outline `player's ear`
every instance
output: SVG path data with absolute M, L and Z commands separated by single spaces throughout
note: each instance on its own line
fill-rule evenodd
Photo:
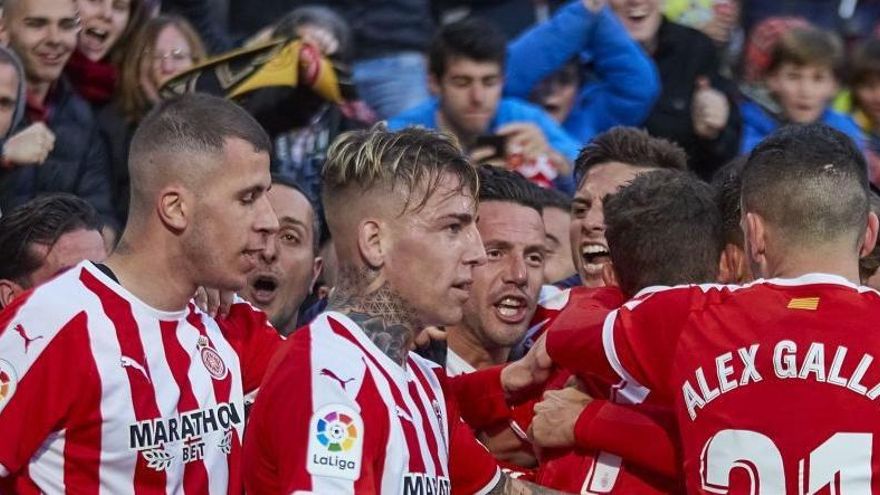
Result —
M 314 290 L 314 286 L 322 272 L 323 268 L 323 257 L 317 256 L 314 260 L 312 269 L 313 271 L 312 277 L 309 286 L 309 291 L 310 293 Z
M 602 279 L 605 286 L 612 287 L 620 287 L 617 275 L 612 262 L 607 263 L 603 264 L 602 271 Z
M 429 71 L 428 80 L 428 86 L 431 93 L 435 96 L 439 95 L 440 91 L 440 81 L 438 77 L 433 73 Z
M 867 223 L 860 250 L 859 256 L 863 257 L 871 253 L 876 245 L 878 236 L 878 229 L 880 229 L 880 221 L 877 216 L 873 211 L 870 211 L 867 219 Z
M 159 194 L 159 199 L 157 203 L 157 213 L 162 222 L 169 228 L 177 232 L 183 232 L 191 221 L 193 197 L 186 189 L 175 185 L 171 185 L 162 189 Z
M 378 268 L 384 265 L 383 226 L 382 222 L 377 219 L 363 219 L 358 227 L 358 246 L 361 256 L 370 268 Z
M 11 280 L 4 279 L 0 279 L 0 308 L 4 308 L 10 305 L 13 300 L 25 289 Z
M 746 248 L 751 259 L 757 262 L 762 261 L 766 250 L 766 227 L 763 218 L 759 215 L 755 213 L 745 213 L 745 236 Z

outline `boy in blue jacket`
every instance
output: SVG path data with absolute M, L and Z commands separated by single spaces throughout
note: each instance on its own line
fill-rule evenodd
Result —
M 744 129 L 740 151 L 747 154 L 761 141 L 779 127 L 786 124 L 802 124 L 822 122 L 843 132 L 852 138 L 858 146 L 863 148 L 862 132 L 850 116 L 831 110 L 830 105 L 839 88 L 838 78 L 843 62 L 843 51 L 840 40 L 833 34 L 817 28 L 795 28 L 782 36 L 774 48 L 764 82 L 771 98 L 761 103 L 757 98 L 745 101 L 740 106 Z

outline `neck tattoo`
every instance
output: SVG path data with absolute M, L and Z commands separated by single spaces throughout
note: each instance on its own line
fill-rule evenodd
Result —
M 375 287 L 379 272 L 367 268 L 361 269 L 346 267 L 340 269 L 336 286 L 329 300 L 327 309 L 342 313 L 358 324 L 375 345 L 391 359 L 404 367 L 416 331 L 421 328 L 408 304 L 385 282 Z

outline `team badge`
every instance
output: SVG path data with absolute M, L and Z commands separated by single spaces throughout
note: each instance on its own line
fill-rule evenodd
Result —
M 313 475 L 354 480 L 359 479 L 362 454 L 364 427 L 362 417 L 349 406 L 335 404 L 322 407 L 315 412 L 310 421 L 307 466 L 308 472 Z
M 18 379 L 17 374 L 11 364 L 7 361 L 0 359 L 0 411 L 2 411 L 16 390 Z
M 212 377 L 217 380 L 225 379 L 228 374 L 228 369 L 221 357 L 213 348 L 207 346 L 203 346 L 200 351 L 202 361 L 205 367 Z

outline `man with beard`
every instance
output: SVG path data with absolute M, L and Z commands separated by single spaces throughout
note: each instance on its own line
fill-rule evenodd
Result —
M 311 202 L 302 189 L 293 181 L 282 175 L 272 175 L 272 189 L 266 193 L 279 222 L 279 230 L 275 238 L 260 255 L 257 267 L 249 276 L 248 284 L 241 295 L 253 304 L 266 312 L 273 325 L 283 335 L 288 335 L 296 329 L 301 304 L 306 299 L 322 269 L 322 259 L 318 254 L 320 228 L 318 219 Z

